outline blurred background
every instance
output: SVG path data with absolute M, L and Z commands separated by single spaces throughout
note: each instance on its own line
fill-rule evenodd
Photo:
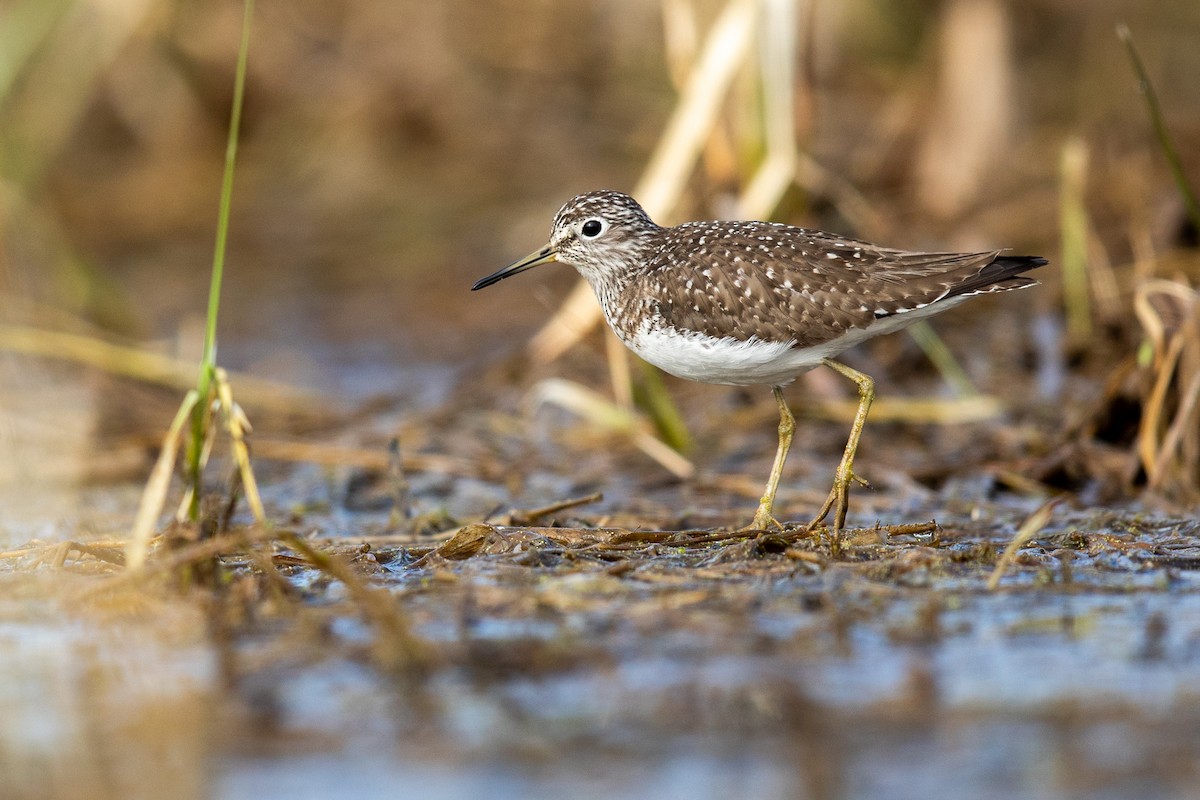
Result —
M 723 4 L 716 2 L 362 2 L 261 4 L 254 23 L 243 135 L 235 185 L 231 247 L 220 326 L 221 362 L 230 369 L 351 399 L 379 396 L 427 406 L 532 335 L 553 314 L 575 278 L 568 270 L 548 270 L 482 296 L 465 292 L 471 281 L 544 241 L 553 212 L 571 195 L 593 188 L 634 189 Z M 1133 348 L 1131 276 L 1173 271 L 1144 264 L 1196 240 L 1114 27 L 1129 24 L 1160 95 L 1187 174 L 1196 182 L 1200 136 L 1200 56 L 1190 44 L 1200 27 L 1195 3 L 956 0 L 941 3 L 791 2 L 792 124 L 800 157 L 792 182 L 760 214 L 903 247 L 938 249 L 1004 247 L 1047 255 L 1056 266 L 1041 274 L 1048 287 L 1007 305 L 1013 336 L 1026 347 L 1031 308 L 1063 361 L 1043 369 L 1033 396 L 1058 403 L 1071 398 L 1064 373 L 1091 355 L 1121 357 Z M 0 153 L 3 316 L 17 326 L 99 337 L 186 358 L 198 353 L 241 13 L 239 2 L 7 0 L 0 8 L 4 56 L 0 66 Z M 20 412 L 44 412 L 46 396 L 107 416 L 74 426 L 91 439 L 165 425 L 172 403 L 149 418 L 105 379 L 23 356 L 11 330 L 2 356 L 7 384 L 24 388 L 7 400 L 12 441 L 31 442 L 33 474 L 89 473 L 80 464 L 53 467 L 42 424 Z M 683 187 L 658 215 L 663 223 L 735 215 L 737 193 L 752 177 L 764 150 L 759 61 L 748 49 Z M 1075 247 L 1088 261 L 1076 305 L 1092 316 L 1055 341 L 1064 295 L 1063 200 L 1077 210 Z
M 575 276 L 550 269 L 482 296 L 465 292 L 471 281 L 542 242 L 556 208 L 574 193 L 594 188 L 633 190 L 660 138 L 723 4 L 700 2 L 362 2 L 261 4 L 254 25 L 220 337 L 222 363 L 230 369 L 358 401 L 373 395 L 428 406 L 528 338 L 553 315 Z M 949 249 L 1003 246 L 1048 256 L 1056 266 L 1041 274 L 1048 287 L 1007 305 L 1012 335 L 1027 348 L 1028 310 L 1040 310 L 1045 353 L 1062 354 L 1031 394 L 1056 403 L 1070 398 L 1065 371 L 1096 352 L 1109 359 L 1133 351 L 1131 276 L 1173 271 L 1144 264 L 1195 240 L 1114 26 L 1129 24 L 1158 90 L 1187 175 L 1196 181 L 1200 100 L 1195 37 L 1200 14 L 1193 2 L 956 1 L 939 3 L 791 3 L 792 124 L 799 156 L 794 179 L 760 215 L 912 248 Z M 241 11 L 239 2 L 7 0 L 0 8 L 4 56 L 0 66 L 0 152 L 3 316 L 16 327 L 77 333 L 185 358 L 198 354 Z M 162 428 L 173 403 L 151 413 L 126 400 L 140 389 L 13 352 L 38 348 L 11 330 L 0 348 L 6 380 L 10 442 L 24 448 L 27 474 L 86 477 L 94 468 L 54 457 L 73 441 Z M 748 49 L 684 185 L 658 215 L 663 223 L 736 215 L 736 195 L 753 176 L 764 149 L 759 61 Z M 1063 319 L 1063 201 L 1074 204 L 1076 250 L 1088 258 L 1076 304 L 1091 316 L 1059 342 L 1052 329 Z M 74 404 L 69 423 L 47 425 L 34 418 L 49 402 Z
M 926 356 L 932 346 L 901 335 L 872 343 L 850 358 L 877 378 L 882 399 L 865 441 L 881 489 L 925 498 L 899 513 L 910 518 L 952 501 L 959 474 L 983 468 L 1025 514 L 1051 490 L 1073 491 L 1080 504 L 1192 513 L 1200 468 L 1197 230 L 1177 178 L 1200 187 L 1200 8 L 1194 0 L 877 0 L 442 0 L 259 1 L 254 18 L 219 334 L 220 356 L 261 438 L 383 448 L 393 432 L 426 455 L 474 459 L 488 468 L 413 486 L 462 519 L 518 498 L 529 506 L 604 487 L 614 513 L 656 497 L 671 511 L 652 518 L 679 525 L 678 483 L 619 434 L 573 435 L 570 414 L 528 423 L 528 392 L 552 376 L 613 394 L 603 333 L 562 311 L 578 280 L 571 269 L 544 269 L 474 295 L 470 283 L 544 243 L 558 206 L 582 190 L 641 190 L 659 223 L 749 215 L 830 230 L 898 247 L 933 250 L 1006 248 L 1049 258 L 1037 290 L 979 301 L 934 323 L 950 362 Z M 200 352 L 242 8 L 236 0 L 0 0 L 0 551 L 24 542 L 121 535 Z M 665 382 L 696 442 L 690 453 L 708 476 L 686 502 L 749 509 L 775 443 L 770 395 Z M 930 398 L 977 422 L 965 400 L 987 398 L 986 426 L 952 428 L 927 415 L 914 428 L 888 422 L 887 396 Z M 263 460 L 271 510 L 312 508 L 310 487 L 348 479 L 271 471 L 269 453 Z M 1181 163 L 1174 175 L 1117 25 L 1130 27 Z M 833 462 L 845 437 L 843 424 L 801 425 L 796 448 Z M 816 372 L 788 395 L 797 408 L 847 400 L 852 389 Z M 66 645 L 22 661 L 52 698 Z M 671 120 L 720 76 L 699 131 Z M 153 683 L 117 686 L 155 705 L 161 691 L 202 718 L 194 700 Z M 696 152 L 668 178 L 664 160 L 688 139 Z M 1027 733 L 999 726 L 986 741 L 1014 747 Z M 828 470 L 795 462 L 793 471 L 824 487 Z M 185 763 L 201 772 L 207 744 L 191 740 Z M 810 796 L 837 796 L 810 763 Z M 546 351 L 546 325 L 579 338 Z M 668 788 L 706 788 L 703 771 Z M 343 518 L 328 530 L 356 533 L 356 522 Z M 226 792 L 249 797 L 253 780 Z M 866 524 L 878 510 L 864 494 Z

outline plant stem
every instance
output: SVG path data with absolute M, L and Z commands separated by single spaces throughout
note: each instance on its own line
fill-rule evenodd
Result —
M 227 243 L 235 164 L 244 96 L 244 88 L 254 0 L 245 0 L 242 33 L 236 66 L 234 91 L 228 135 L 213 260 L 204 343 L 197 385 L 199 400 L 193 410 L 191 420 L 191 434 L 187 449 L 188 476 L 193 488 L 189 517 L 193 519 L 198 518 L 201 493 L 201 455 L 210 417 L 216 365 L 216 330 Z
M 1084 199 L 1088 157 L 1087 146 L 1080 137 L 1070 137 L 1063 146 L 1060 157 L 1059 217 L 1061 245 L 1061 271 L 1063 276 L 1064 304 L 1067 322 L 1068 340 L 1073 348 L 1085 349 L 1091 341 L 1093 327 L 1089 276 L 1087 270 L 1088 218 Z
M 908 328 L 908 333 L 953 390 L 957 397 L 973 397 L 978 395 L 979 391 L 946 344 L 927 321 L 922 320 Z
M 1193 226 L 1200 231 L 1200 203 L 1188 182 L 1181 162 L 1165 123 L 1160 105 L 1152 83 L 1133 41 L 1131 32 L 1127 25 L 1122 23 L 1117 25 L 1117 35 L 1125 46 L 1138 82 L 1138 86 L 1146 101 L 1147 109 L 1154 127 L 1155 133 L 1183 200 Z
M 202 363 L 204 373 L 210 373 L 216 362 L 216 328 L 227 243 L 234 173 L 243 103 L 247 60 L 254 0 L 245 0 L 243 26 L 235 77 L 235 83 L 226 153 L 213 262 Z M 203 375 L 202 380 L 208 380 L 212 375 Z

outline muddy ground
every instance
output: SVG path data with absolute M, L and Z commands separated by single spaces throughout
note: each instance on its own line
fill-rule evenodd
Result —
M 693 481 L 674 480 L 623 439 L 547 414 L 521 413 L 521 392 L 485 392 L 468 380 L 455 414 L 445 404 L 396 426 L 402 439 L 428 438 L 401 458 L 410 468 L 390 472 L 379 410 L 342 431 L 325 464 L 258 461 L 272 528 L 264 530 L 239 510 L 229 531 L 205 541 L 189 529 L 167 530 L 144 577 L 121 571 L 123 550 L 103 526 L 136 500 L 137 487 L 96 489 L 118 512 L 89 507 L 94 529 L 71 537 L 77 546 L 11 540 L 3 562 L 4 768 L 22 796 L 156 796 L 167 785 L 193 796 L 282 796 L 721 797 L 1185 797 L 1197 776 L 1200 708 L 1192 683 L 1200 661 L 1200 550 L 1196 520 L 1127 506 L 1097 510 L 1057 491 L 1012 490 L 994 465 L 961 466 L 923 484 L 895 470 L 898 463 L 954 463 L 955 447 L 995 453 L 1022 425 L 992 421 L 942 428 L 882 422 L 869 428 L 860 467 L 878 486 L 855 492 L 849 529 L 838 538 L 797 525 L 762 536 L 727 532 L 749 518 L 773 445 L 772 403 L 709 387 L 681 392 L 707 465 Z M 781 496 L 782 509 L 816 508 L 833 465 L 845 424 L 809 418 Z M 743 410 L 745 427 L 687 405 L 712 393 Z M 991 586 L 1004 551 L 1025 524 L 1028 536 Z

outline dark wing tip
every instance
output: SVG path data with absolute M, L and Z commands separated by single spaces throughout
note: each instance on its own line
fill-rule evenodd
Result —
M 1049 260 L 1038 256 L 1015 256 L 999 255 L 985 267 L 985 271 L 990 268 L 1002 269 L 1017 274 L 1049 264 Z
M 1049 260 L 1036 256 L 998 256 L 976 273 L 960 283 L 947 293 L 947 297 L 977 293 L 990 290 L 995 291 L 1020 288 L 1036 284 L 1032 278 L 1020 277 L 1024 273 L 1048 264 Z

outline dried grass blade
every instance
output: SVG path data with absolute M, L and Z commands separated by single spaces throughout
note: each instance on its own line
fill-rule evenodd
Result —
M 546 379 L 537 385 L 532 394 L 532 403 L 535 407 L 546 404 L 556 405 L 573 413 L 600 427 L 618 434 L 629 436 L 637 447 L 672 473 L 682 478 L 690 477 L 695 471 L 690 461 L 653 436 L 646 430 L 643 420 L 630 410 L 622 408 L 596 392 L 577 383 L 561 379 Z
M 1083 348 L 1090 339 L 1093 326 L 1090 287 L 1087 266 L 1088 236 L 1088 218 L 1084 200 L 1087 169 L 1089 157 L 1087 146 L 1080 137 L 1072 137 L 1063 146 L 1060 158 L 1060 190 L 1059 217 L 1062 273 L 1064 280 L 1064 301 L 1069 340 L 1075 348 Z
M 164 505 L 177 455 L 182 432 L 194 407 L 199 400 L 199 394 L 193 389 L 187 393 L 170 426 L 158 458 L 144 489 L 126 550 L 127 570 L 137 570 L 145 563 L 150 539 L 157 519 Z
M 232 390 L 226 371 L 218 367 L 215 372 L 217 391 L 225 417 L 226 426 L 232 440 L 232 448 L 240 473 L 247 501 L 256 520 L 263 525 L 268 524 L 261 498 L 253 472 L 245 436 L 250 427 L 243 411 L 233 400 Z
M 432 659 L 428 646 L 412 632 L 411 625 L 390 593 L 370 587 L 344 562 L 315 548 L 298 535 L 287 533 L 280 538 L 301 553 L 315 566 L 341 582 L 366 616 L 375 624 L 379 634 L 377 653 L 386 668 L 404 667 L 421 670 Z
M 196 386 L 196 365 L 161 354 L 80 334 L 4 323 L 0 328 L 0 350 L 34 356 L 63 360 L 95 368 L 108 373 L 148 383 L 186 390 Z M 251 407 L 283 412 L 294 411 L 308 414 L 327 413 L 330 401 L 310 391 L 286 384 L 247 375 L 237 377 L 240 397 Z
M 652 218 L 667 216 L 675 204 L 713 126 L 724 98 L 738 70 L 744 62 L 753 39 L 758 11 L 758 0 L 730 0 L 710 29 L 702 53 L 693 67 L 677 105 L 633 193 Z M 581 280 L 555 315 L 549 319 L 531 340 L 530 351 L 534 360 L 542 364 L 554 360 L 590 331 L 600 319 L 600 312 L 589 286 Z
M 635 193 L 651 217 L 666 215 L 675 204 L 716 120 L 724 98 L 738 70 L 745 61 L 753 40 L 759 4 L 758 0 L 730 0 L 710 29 L 702 51 L 692 70 L 676 107 L 637 187 Z
M 1169 342 L 1164 356 L 1158 364 L 1153 387 L 1149 396 L 1144 403 L 1137 437 L 1138 455 L 1147 474 L 1151 473 L 1159 457 L 1161 443 L 1159 437 L 1159 432 L 1162 428 L 1162 417 L 1169 387 L 1171 385 L 1183 346 L 1183 337 L 1177 332 Z
M 1032 539 L 1044 528 L 1051 518 L 1054 508 L 1061 502 L 1061 498 L 1054 498 L 1044 504 L 1035 511 L 1025 520 L 1012 540 L 1004 550 L 989 579 L 987 585 L 988 591 L 994 591 L 998 586 L 1003 574 L 1015 557 L 1018 550 L 1025 544 Z
M 1147 487 L 1153 490 L 1160 486 L 1171 458 L 1176 452 L 1185 431 L 1195 429 L 1193 418 L 1200 395 L 1200 372 L 1197 372 L 1192 378 L 1182 399 L 1180 407 L 1158 450 L 1157 456 L 1148 472 Z
M 797 17 L 795 0 L 763 0 L 763 18 L 759 36 L 760 79 L 763 101 L 763 120 L 767 154 L 739 198 L 737 207 L 739 217 L 756 219 L 768 216 L 778 205 L 784 194 L 794 181 L 798 163 L 796 144 L 794 96 L 795 88 L 795 65 L 797 61 Z

